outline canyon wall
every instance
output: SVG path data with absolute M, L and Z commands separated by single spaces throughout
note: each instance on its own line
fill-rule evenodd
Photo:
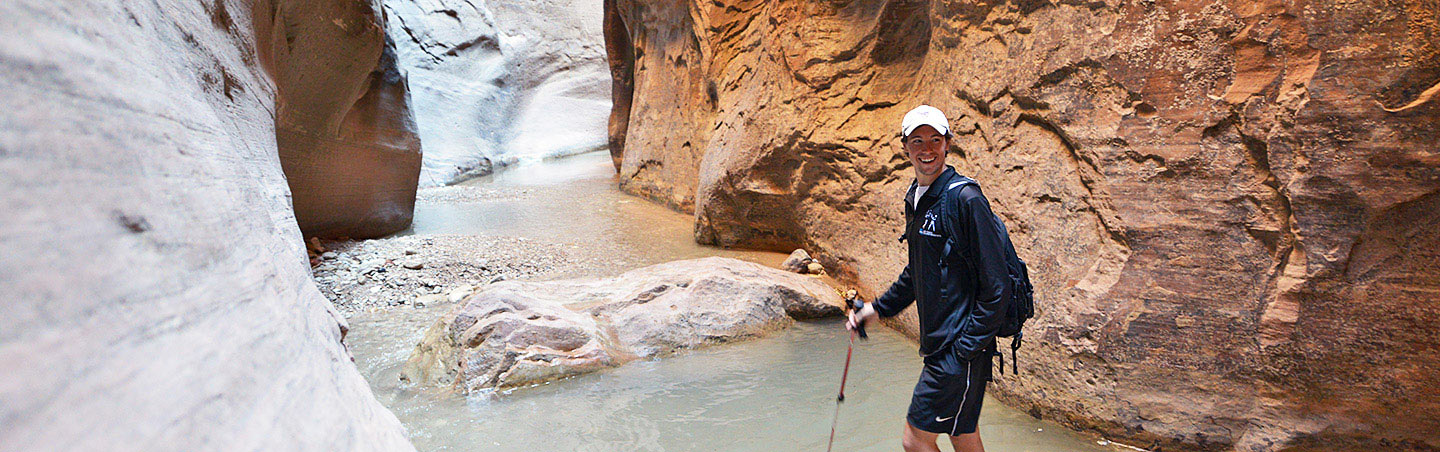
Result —
M 494 2 L 459 0 L 385 0 L 385 7 L 391 17 L 390 34 L 397 43 L 400 66 L 408 73 L 416 106 L 416 119 L 425 154 L 421 185 L 443 185 L 490 172 L 494 166 L 603 148 L 610 105 L 609 78 L 602 35 L 601 9 L 594 1 L 570 0 L 531 0 L 520 2 Z
M 884 290 L 904 265 L 901 198 L 913 175 L 896 138 L 902 113 L 923 102 L 945 110 L 956 132 L 949 158 L 959 172 L 979 180 L 1031 268 L 1040 307 L 1020 354 L 1020 373 L 997 378 L 994 394 L 1030 413 L 1146 446 L 1206 450 L 1440 450 L 1440 341 L 1440 266 L 1440 89 L 1440 8 L 1434 0 L 1000 1 L 897 0 L 676 2 L 605 0 L 605 34 L 615 85 L 609 137 L 623 189 L 695 214 L 697 240 L 715 245 L 810 250 L 828 267 L 872 295 Z M 892 324 L 914 334 L 913 312 Z
M 421 164 L 421 143 L 416 131 L 405 74 L 399 69 L 394 45 L 386 35 L 386 20 L 379 0 L 265 1 L 254 8 L 259 61 L 275 79 L 278 96 L 275 109 L 276 136 L 281 162 L 292 192 L 296 218 L 304 236 L 371 238 L 387 235 L 410 227 Z
M 0 122 L 0 274 L 5 311 L 0 326 L 0 451 L 137 450 L 413 450 L 398 420 L 377 402 L 341 342 L 346 324 L 313 285 L 276 143 L 276 88 L 254 50 L 272 37 L 255 17 L 288 17 L 267 1 L 64 2 L 20 0 L 0 3 L 0 71 L 7 81 Z M 326 5 L 351 8 L 355 3 L 333 2 Z

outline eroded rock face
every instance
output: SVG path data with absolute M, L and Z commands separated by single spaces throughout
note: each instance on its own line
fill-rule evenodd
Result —
M 416 107 L 416 117 L 425 152 L 421 183 L 427 186 L 442 185 L 489 172 L 493 165 L 599 149 L 605 145 L 605 129 L 610 107 L 610 84 L 601 29 L 601 8 L 591 0 L 530 0 L 515 2 L 477 2 L 462 0 L 385 0 L 385 7 L 391 16 L 390 35 L 396 39 L 401 67 L 408 72 Z
M 901 115 L 926 102 L 947 111 L 957 135 L 950 158 L 960 172 L 979 180 L 1032 269 L 1041 311 L 1028 330 L 1020 374 L 1002 377 L 996 393 L 1031 412 L 1140 443 L 1207 449 L 1271 450 L 1286 447 L 1350 450 L 1440 448 L 1440 401 L 1437 344 L 1440 238 L 1440 127 L 1440 27 L 1433 2 L 1208 1 L 1204 2 L 739 1 L 722 3 L 608 0 L 605 32 L 616 86 L 610 135 L 623 188 L 695 213 L 701 242 L 788 250 L 801 247 L 872 294 L 884 290 L 904 265 L 901 197 L 912 175 L 895 137 Z M 906 313 L 898 326 L 914 333 L 914 317 Z
M 313 284 L 275 145 L 275 87 L 256 60 L 251 7 L 266 5 L 240 1 L 66 2 L 20 0 L 0 3 L 0 71 L 8 82 L 0 111 L 0 279 L 5 311 L 0 326 L 0 451 L 90 450 L 413 450 L 398 420 L 377 402 L 340 342 L 346 327 Z
M 415 350 L 402 373 L 402 380 L 419 383 L 450 385 L 466 391 L 526 385 L 616 366 L 637 358 L 663 356 L 706 345 L 758 337 L 789 326 L 794 320 L 839 314 L 841 302 L 835 291 L 816 279 L 729 258 L 706 258 L 666 263 L 638 269 L 614 277 L 547 282 L 504 281 L 490 286 L 465 299 L 462 306 L 435 323 Z
M 258 2 L 254 7 L 260 58 L 277 82 L 276 134 L 282 165 L 291 189 L 296 218 L 305 236 L 365 238 L 379 237 L 405 229 L 411 222 L 421 162 L 421 149 L 404 72 L 399 67 L 393 42 L 386 36 L 386 20 L 378 0 L 324 2 L 279 0 Z

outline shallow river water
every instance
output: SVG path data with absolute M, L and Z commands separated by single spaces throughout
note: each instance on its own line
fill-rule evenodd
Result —
M 767 338 L 700 349 L 663 359 L 639 361 L 614 369 L 535 386 L 466 397 L 446 391 L 401 386 L 398 371 L 426 328 L 452 305 L 364 313 L 352 319 L 347 342 L 380 401 L 396 413 L 420 450 L 503 451 L 818 451 L 826 448 L 848 338 L 839 319 L 803 322 Z M 517 236 L 572 245 L 588 258 L 549 277 L 609 274 L 672 259 L 720 255 L 776 265 L 784 255 L 715 249 L 693 244 L 690 217 L 618 192 L 607 153 L 595 153 L 508 170 L 490 179 L 470 181 L 520 193 L 461 203 L 419 203 L 412 234 L 461 233 Z M 877 327 L 868 341 L 857 341 L 835 446 L 836 451 L 898 451 L 904 413 L 921 364 L 913 343 L 894 332 Z M 988 451 L 1121 451 L 1101 440 L 1035 419 L 986 397 L 980 428 Z M 941 450 L 951 450 L 942 438 Z

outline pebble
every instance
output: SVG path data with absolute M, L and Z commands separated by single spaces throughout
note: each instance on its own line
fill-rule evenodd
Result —
M 567 265 L 575 263 L 558 252 L 559 245 L 521 246 L 533 243 L 510 238 L 443 236 L 419 238 L 412 236 L 374 240 L 325 242 L 327 254 L 314 269 L 314 277 L 321 289 L 345 316 L 377 309 L 381 312 L 403 306 L 430 307 L 461 301 L 487 282 L 497 282 L 509 279 L 526 279 L 549 272 L 555 265 L 540 265 L 540 260 L 561 256 L 560 262 Z
M 424 295 L 416 298 L 415 305 L 417 307 L 424 307 L 430 305 L 436 305 L 447 301 L 445 296 L 431 294 L 433 295 Z
M 474 291 L 474 286 L 468 284 L 460 286 L 448 293 L 447 300 L 452 303 L 460 301 Z
M 360 264 L 360 273 L 370 273 L 379 271 L 383 271 L 384 259 L 371 259 Z

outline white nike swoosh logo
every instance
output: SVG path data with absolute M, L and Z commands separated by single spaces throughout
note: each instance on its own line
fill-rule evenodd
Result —
M 935 418 L 936 422 L 944 422 L 954 418 L 954 416 L 951 417 L 943 418 L 942 418 L 937 417 L 936 420 Z

